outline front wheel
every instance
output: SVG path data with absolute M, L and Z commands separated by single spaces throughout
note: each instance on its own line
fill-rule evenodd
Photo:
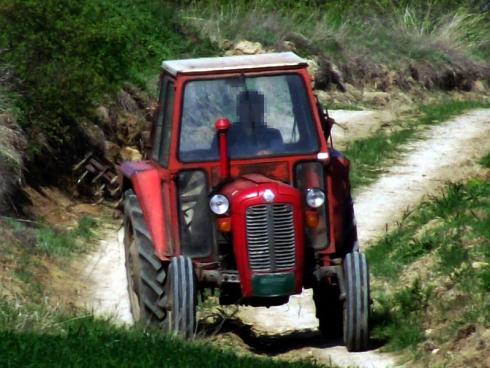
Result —
M 169 312 L 168 325 L 169 331 L 188 339 L 193 338 L 196 330 L 197 285 L 196 278 L 194 273 L 191 258 L 184 256 L 179 256 L 172 259 L 168 271 L 168 275 L 166 285 L 168 299 L 166 305 Z
M 344 261 L 345 293 L 346 293 L 343 311 L 343 330 L 344 342 L 348 351 L 362 351 L 367 349 L 369 336 L 368 332 L 369 304 L 369 275 L 367 262 L 364 254 L 359 252 L 353 252 L 346 255 Z

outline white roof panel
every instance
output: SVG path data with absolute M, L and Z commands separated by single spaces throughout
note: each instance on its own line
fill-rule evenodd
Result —
M 272 68 L 288 66 L 306 66 L 307 64 L 305 60 L 301 58 L 293 52 L 285 52 L 281 53 L 274 53 L 250 55 L 245 55 L 218 57 L 202 58 L 164 61 L 161 67 L 173 75 L 181 73 L 200 73 L 210 71 L 229 71 L 256 68 Z

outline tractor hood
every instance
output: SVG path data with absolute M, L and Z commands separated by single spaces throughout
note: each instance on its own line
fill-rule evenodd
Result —
M 300 293 L 302 284 L 304 231 L 303 233 L 303 209 L 301 192 L 295 188 L 281 182 L 271 179 L 259 174 L 250 174 L 241 177 L 224 186 L 220 192 L 230 200 L 230 213 L 232 228 L 233 244 L 237 267 L 240 275 L 242 294 L 245 298 L 256 297 L 274 297 L 285 296 Z
M 241 197 L 245 194 L 247 198 L 262 196 L 263 197 L 265 190 L 268 189 L 275 195 L 293 195 L 298 194 L 300 197 L 300 193 L 297 189 L 279 181 L 272 179 L 260 174 L 247 174 L 236 179 L 224 186 L 220 192 L 224 195 L 233 203 L 235 198 Z M 270 195 L 268 198 L 270 202 L 274 202 L 274 197 L 271 201 Z M 267 198 L 263 198 L 265 202 L 268 202 Z

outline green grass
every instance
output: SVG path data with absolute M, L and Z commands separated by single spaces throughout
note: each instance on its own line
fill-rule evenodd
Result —
M 88 247 L 88 241 L 93 239 L 95 235 L 94 230 L 97 225 L 97 223 L 95 219 L 87 217 L 82 217 L 75 228 L 68 230 L 61 231 L 48 226 L 42 225 L 36 229 L 37 237 L 37 249 L 42 253 L 52 256 L 69 256 L 74 253 L 78 253 L 86 251 Z
M 117 326 L 110 321 L 96 318 L 92 316 L 65 316 L 58 312 L 44 311 L 38 307 L 27 309 L 0 302 L 0 366 L 5 367 L 146 367 L 243 367 L 272 367 L 310 368 L 319 366 L 308 362 L 298 362 L 290 363 L 266 358 L 238 355 L 230 349 L 221 349 L 203 341 L 185 342 L 162 334 L 153 330 L 145 330 L 139 327 L 129 327 Z
M 428 127 L 445 121 L 472 108 L 489 107 L 490 103 L 478 101 L 445 101 L 441 103 L 419 106 L 409 121 L 401 121 L 397 123 L 398 129 L 390 133 L 381 130 L 369 137 L 356 140 L 350 143 L 344 152 L 351 162 L 352 169 L 350 176 L 352 187 L 356 190 L 375 181 L 384 171 L 388 165 L 399 159 L 401 151 L 406 143 L 420 136 L 421 128 Z
M 440 195 L 425 202 L 412 212 L 407 214 L 394 229 L 366 250 L 370 265 L 370 271 L 375 281 L 373 290 L 374 304 L 374 336 L 387 341 L 387 348 L 391 350 L 407 350 L 421 354 L 420 344 L 428 339 L 423 330 L 439 324 L 443 325 L 432 338 L 442 344 L 455 339 L 459 329 L 470 324 L 478 324 L 490 328 L 490 216 L 490 182 L 482 178 L 469 180 L 465 183 L 450 184 Z M 407 286 L 404 278 L 408 267 L 425 256 L 422 274 L 412 278 L 413 282 Z
M 95 230 L 98 224 L 96 220 L 90 217 L 82 217 L 74 228 L 62 230 L 56 229 L 43 223 L 24 222 L 11 218 L 4 218 L 3 223 L 0 221 L 0 226 L 3 226 L 3 231 L 9 231 L 11 241 L 16 243 L 20 246 L 32 247 L 33 252 L 40 256 L 44 255 L 56 257 L 64 257 L 72 255 L 74 253 L 80 253 L 86 251 L 88 248 L 87 243 L 95 238 Z M 8 229 L 4 228 L 8 225 Z
M 278 45 L 284 40 L 303 38 L 309 40 L 311 45 L 336 61 L 344 61 L 353 55 L 385 64 L 397 66 L 423 60 L 433 64 L 448 65 L 459 56 L 467 57 L 473 60 L 486 60 L 490 54 L 490 44 L 487 36 L 490 31 L 487 15 L 480 13 L 478 7 L 469 2 L 445 1 L 402 1 L 382 0 L 360 1 L 349 3 L 338 0 L 325 2 L 311 1 L 283 1 L 279 7 L 275 1 L 265 0 L 224 2 L 220 0 L 207 0 L 198 2 L 192 2 L 182 8 L 183 21 L 194 26 L 198 26 L 202 35 L 217 40 L 227 39 L 234 40 L 246 39 L 260 42 L 269 47 Z M 313 50 L 297 42 L 300 53 L 311 54 Z

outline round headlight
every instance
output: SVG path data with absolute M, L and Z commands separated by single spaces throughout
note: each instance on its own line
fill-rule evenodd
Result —
M 306 197 L 306 201 L 308 206 L 314 208 L 318 208 L 324 204 L 325 202 L 325 195 L 321 190 L 317 189 L 307 189 Z
M 219 215 L 225 214 L 228 210 L 229 208 L 229 203 L 228 199 L 224 195 L 218 194 L 212 196 L 209 202 L 210 208 L 213 213 Z

